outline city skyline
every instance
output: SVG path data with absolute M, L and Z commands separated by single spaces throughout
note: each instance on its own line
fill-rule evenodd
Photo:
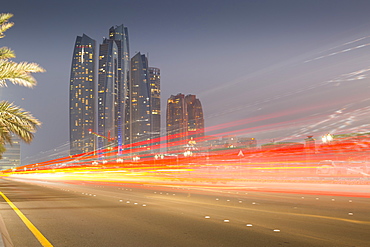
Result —
M 128 28 L 122 25 L 109 28 L 109 39 L 105 38 L 99 46 L 98 61 L 97 84 L 95 80 L 96 75 L 95 71 L 96 53 L 95 41 L 86 35 L 77 36 L 72 62 L 70 94 L 70 155 L 85 153 L 117 146 L 120 152 L 124 149 L 124 145 L 129 145 L 137 142 L 148 141 L 160 137 L 160 68 L 149 67 L 147 57 L 139 52 L 130 59 Z M 97 103 L 97 113 L 95 116 L 95 107 Z M 146 146 L 150 147 L 149 142 Z
M 196 94 L 202 101 L 209 134 L 233 134 L 254 136 L 263 143 L 274 139 L 278 141 L 295 139 L 302 140 L 308 135 L 319 136 L 324 133 L 358 132 L 370 130 L 366 116 L 368 109 L 368 66 L 370 18 L 366 11 L 370 7 L 368 1 L 356 1 L 356 5 L 345 1 L 325 1 L 318 3 L 303 1 L 233 1 L 231 5 L 221 1 L 214 1 L 212 5 L 202 1 L 190 1 L 186 3 L 163 1 L 159 5 L 146 1 L 114 3 L 108 2 L 99 4 L 99 8 L 87 7 L 87 1 L 75 2 L 68 1 L 53 4 L 41 0 L 30 3 L 15 1 L 4 3 L 4 12 L 14 13 L 12 20 L 15 24 L 2 40 L 2 44 L 15 50 L 19 61 L 37 62 L 48 71 L 35 77 L 40 84 L 32 90 L 11 86 L 2 89 L 2 98 L 9 100 L 31 112 L 43 122 L 31 145 L 22 145 L 22 155 L 25 163 L 30 163 L 64 154 L 69 147 L 68 138 L 68 82 L 72 52 L 71 45 L 82 32 L 100 42 L 99 37 L 106 36 L 107 27 L 124 22 L 130 29 L 130 48 L 133 53 L 140 51 L 149 56 L 150 65 L 162 69 L 162 107 L 170 95 L 178 92 Z M 53 42 L 47 42 L 45 36 L 54 37 Z M 83 8 L 87 11 L 82 13 L 74 10 Z M 166 4 L 166 10 L 159 7 Z M 109 18 L 99 18 L 109 14 Z

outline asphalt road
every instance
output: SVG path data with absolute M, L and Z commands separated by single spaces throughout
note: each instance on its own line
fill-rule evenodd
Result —
M 370 198 L 289 193 L 276 193 L 257 191 L 251 187 L 236 191 L 230 190 L 203 189 L 178 186 L 159 186 L 127 184 L 107 184 L 72 182 L 42 182 L 26 180 L 0 179 L 0 191 L 10 200 L 53 246 L 83 247 L 122 246 L 164 247 L 169 246 L 292 246 L 336 246 L 370 246 Z M 0 212 L 11 240 L 16 247 L 25 247 L 42 246 L 26 225 L 4 199 L 0 198 Z

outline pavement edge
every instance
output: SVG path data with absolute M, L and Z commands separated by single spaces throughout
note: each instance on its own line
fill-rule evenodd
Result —
M 0 247 L 14 247 L 14 246 L 9 235 L 2 217 L 0 213 L 0 232 L 1 236 L 0 241 Z

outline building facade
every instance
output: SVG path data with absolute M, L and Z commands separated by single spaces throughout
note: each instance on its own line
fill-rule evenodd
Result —
M 77 36 L 73 53 L 70 80 L 69 114 L 70 128 L 70 155 L 94 151 L 95 147 L 94 137 L 89 132 L 94 129 L 95 123 L 95 57 L 96 51 L 95 42 L 96 41 L 84 34 L 81 36 Z

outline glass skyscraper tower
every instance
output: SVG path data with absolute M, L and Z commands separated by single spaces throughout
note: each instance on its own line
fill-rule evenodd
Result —
M 129 107 L 127 110 L 127 114 L 128 118 L 126 120 L 128 127 L 128 131 L 126 137 L 127 143 L 133 144 L 137 142 L 148 141 L 146 144 L 140 145 L 142 148 L 143 146 L 148 147 L 149 145 L 149 140 L 151 139 L 151 118 L 150 95 L 150 84 L 148 62 L 147 58 L 139 52 L 131 60 L 131 75 L 129 87 Z
M 70 122 L 70 155 L 93 151 L 95 148 L 94 136 L 89 133 L 92 130 L 94 130 L 95 122 L 95 105 L 94 101 L 95 91 L 95 41 L 86 35 L 84 34 L 81 36 L 77 36 L 73 53 L 70 80 L 70 106 L 69 110 Z
M 99 49 L 98 90 L 98 134 L 102 137 L 98 137 L 98 147 L 99 149 L 107 147 L 109 145 L 118 145 L 120 148 L 124 142 L 125 120 L 125 112 L 127 97 L 127 92 L 129 76 L 129 54 L 128 33 L 128 29 L 122 25 L 109 28 L 109 39 L 104 39 Z
M 150 83 L 149 87 L 150 95 L 150 106 L 151 110 L 150 111 L 151 121 L 150 119 L 151 125 L 151 139 L 157 139 L 157 141 L 153 141 L 152 144 L 155 145 L 159 144 L 159 140 L 161 132 L 161 117 L 160 96 L 160 70 L 159 68 L 149 67 L 149 79 Z

